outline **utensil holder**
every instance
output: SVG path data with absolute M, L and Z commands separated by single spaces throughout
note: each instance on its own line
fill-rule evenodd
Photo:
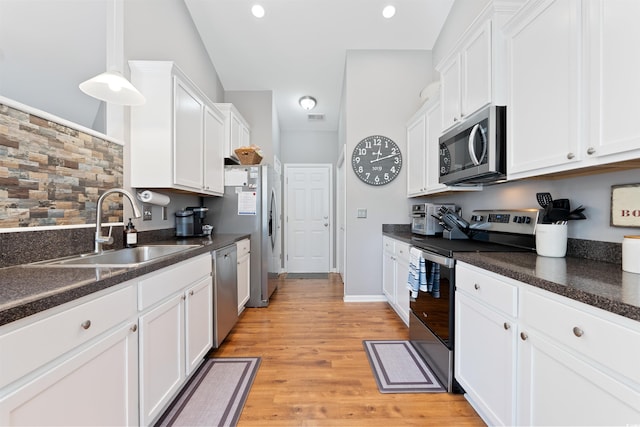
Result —
M 536 229 L 536 251 L 538 255 L 549 257 L 563 257 L 566 255 L 567 243 L 567 224 L 537 224 Z

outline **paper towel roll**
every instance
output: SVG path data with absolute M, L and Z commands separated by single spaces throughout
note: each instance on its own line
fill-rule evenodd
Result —
M 138 193 L 138 198 L 144 203 L 148 203 L 161 206 L 166 206 L 170 203 L 170 199 L 168 196 L 158 193 L 147 190 Z

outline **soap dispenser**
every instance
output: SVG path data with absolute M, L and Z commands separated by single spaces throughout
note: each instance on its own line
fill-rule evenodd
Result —
M 127 248 L 134 248 L 137 244 L 137 231 L 130 217 L 128 223 L 124 229 L 124 246 Z

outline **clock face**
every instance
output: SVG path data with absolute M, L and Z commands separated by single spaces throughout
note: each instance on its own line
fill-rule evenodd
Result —
M 386 137 L 378 135 L 374 135 L 365 138 L 358 143 L 354 149 L 352 156 L 352 166 L 355 173 L 362 181 L 368 184 L 377 186 L 387 184 L 397 177 L 400 172 L 402 165 L 402 156 L 399 148 L 396 143 Z

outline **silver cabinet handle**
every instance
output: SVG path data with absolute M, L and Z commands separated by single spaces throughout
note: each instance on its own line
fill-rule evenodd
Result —
M 575 154 L 573 153 L 568 153 L 567 155 L 567 159 L 571 159 L 570 160 L 574 158 L 575 156 Z
M 474 289 L 478 290 L 480 289 L 480 285 L 476 283 L 474 285 Z
M 590 146 L 587 150 L 587 154 L 590 155 L 594 154 L 596 152 L 595 148 L 591 147 Z
M 81 322 L 81 327 L 86 330 L 90 328 L 91 324 L 91 321 L 89 320 L 87 320 L 82 323 Z
M 573 332 L 576 337 L 582 337 L 584 333 L 584 331 L 580 328 L 576 326 L 576 327 L 573 328 Z
M 506 322 L 504 322 L 503 326 L 505 330 L 509 330 L 510 328 L 510 324 Z
M 136 332 L 138 328 L 137 325 L 138 324 L 135 324 L 131 326 L 130 331 L 132 332 Z
M 526 341 L 528 338 L 528 334 L 526 332 L 522 332 L 521 331 L 520 336 L 523 341 Z

